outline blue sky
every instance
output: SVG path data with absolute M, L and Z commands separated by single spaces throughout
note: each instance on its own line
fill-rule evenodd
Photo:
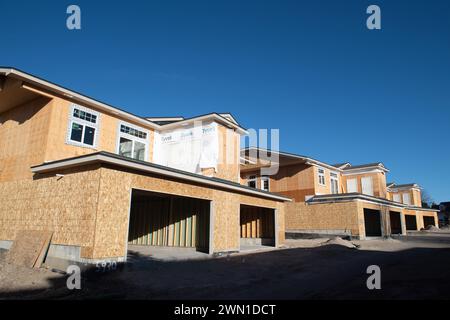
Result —
M 450 1 L 356 1 L 278 1 L 234 0 L 218 1 L 124 1 L 31 1 L 27 4 L 10 1 L 0 1 L 2 40 L 0 65 L 13 66 L 143 116 L 191 116 L 212 112 L 232 112 L 246 128 L 280 128 L 281 150 L 306 155 L 330 163 L 349 161 L 355 164 L 382 161 L 391 170 L 388 179 L 400 183 L 416 182 L 422 185 L 436 201 L 450 200 L 450 129 Z M 80 5 L 82 12 L 82 31 L 69 31 L 66 27 L 66 7 L 71 4 Z M 366 8 L 371 4 L 380 5 L 382 14 L 382 30 L 371 31 L 366 28 Z

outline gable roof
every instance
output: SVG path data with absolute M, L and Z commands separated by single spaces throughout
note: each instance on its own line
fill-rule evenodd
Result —
M 385 172 L 389 172 L 389 170 L 385 167 L 383 163 L 379 162 L 375 162 L 375 163 L 364 164 L 358 165 L 352 165 L 350 164 L 344 167 L 343 170 L 344 173 L 351 173 L 356 172 L 360 173 L 371 170 L 379 170 Z
M 17 80 L 26 82 L 27 84 L 22 84 L 22 88 L 36 92 L 39 92 L 43 95 L 49 94 L 59 96 L 71 101 L 74 101 L 83 105 L 97 108 L 105 112 L 109 112 L 143 125 L 147 126 L 156 130 L 164 130 L 168 127 L 172 128 L 176 128 L 178 123 L 199 121 L 214 120 L 236 130 L 240 134 L 248 134 L 248 132 L 229 117 L 227 118 L 216 113 L 211 113 L 176 122 L 172 122 L 167 124 L 161 125 L 152 121 L 147 118 L 141 117 L 119 108 L 95 99 L 75 91 L 56 84 L 12 67 L 0 67 L 0 75 L 13 78 Z
M 350 166 L 352 165 L 348 162 L 343 163 L 333 164 L 334 167 L 341 169 L 343 169 L 349 166 Z
M 388 189 L 392 190 L 405 189 L 411 189 L 415 188 L 417 189 L 421 189 L 421 188 L 417 183 L 413 183 L 397 185 L 395 183 L 391 183 L 393 184 L 387 185 Z
M 258 154 L 258 158 L 260 158 L 260 151 L 262 151 L 267 154 L 270 155 L 274 153 L 291 159 L 296 159 L 302 161 L 303 161 L 307 164 L 312 165 L 323 167 L 329 169 L 333 171 L 342 171 L 342 170 L 336 167 L 318 160 L 314 159 L 310 157 L 291 153 L 271 150 L 263 148 L 255 147 L 249 147 L 241 149 L 241 156 L 246 157 L 246 153 L 250 152 L 251 150 L 255 150 Z

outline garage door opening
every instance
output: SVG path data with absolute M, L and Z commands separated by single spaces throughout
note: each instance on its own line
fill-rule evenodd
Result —
M 365 209 L 364 210 L 364 220 L 366 237 L 381 237 L 382 235 L 381 222 L 381 215 L 379 210 Z
M 275 246 L 275 210 L 273 209 L 258 207 L 243 205 L 241 205 L 240 210 L 241 241 L 241 249 L 245 247 L 264 246 Z
M 390 222 L 391 230 L 391 234 L 402 234 L 401 218 L 401 214 L 398 212 L 392 211 L 391 210 L 389 214 L 390 216 Z
M 128 243 L 132 245 L 147 246 L 169 247 L 194 248 L 200 251 L 208 253 L 209 249 L 210 221 L 210 201 L 192 198 L 184 197 L 141 191 L 133 190 L 130 214 Z
M 434 217 L 424 216 L 423 215 L 424 228 L 426 228 L 430 226 L 436 226 Z
M 406 229 L 410 231 L 417 231 L 417 225 L 416 216 L 412 215 L 405 215 Z

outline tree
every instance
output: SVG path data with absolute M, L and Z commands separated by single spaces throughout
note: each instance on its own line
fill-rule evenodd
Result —
M 430 195 L 426 190 L 422 190 L 421 195 L 421 200 L 423 209 L 424 208 L 431 208 L 432 204 L 434 204 L 434 200 L 433 199 Z

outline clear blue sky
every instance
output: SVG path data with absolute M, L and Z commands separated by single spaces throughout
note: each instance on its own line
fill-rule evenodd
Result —
M 388 179 L 400 183 L 416 182 L 422 185 L 436 201 L 450 200 L 450 1 L 358 1 L 354 0 L 316 1 L 207 0 L 203 1 L 131 1 L 31 1 L 27 4 L 11 1 L 0 1 L 2 39 L 0 65 L 13 66 L 143 116 L 195 115 L 212 112 L 232 112 L 246 128 L 280 128 L 282 150 L 307 155 L 329 163 L 348 161 L 356 164 L 381 161 L 391 170 Z M 382 31 L 370 31 L 365 27 L 366 7 L 371 4 L 380 5 L 382 12 Z M 77 3 L 82 9 L 82 31 L 66 30 L 66 7 Z

